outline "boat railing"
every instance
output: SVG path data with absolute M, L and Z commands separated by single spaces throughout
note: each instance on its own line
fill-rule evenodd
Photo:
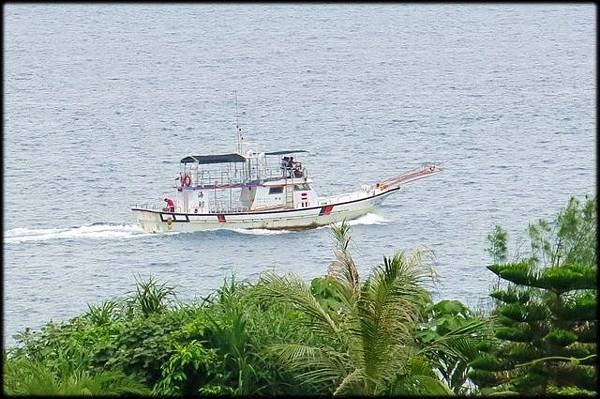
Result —
M 248 210 L 248 208 L 237 204 L 232 204 L 228 201 L 210 201 L 209 209 L 205 212 L 208 213 L 214 214 L 231 213 L 244 212 Z
M 216 214 L 245 212 L 249 211 L 249 207 L 231 205 L 228 201 L 218 201 L 216 202 L 212 201 L 209 208 L 204 213 Z M 164 206 L 158 206 L 155 204 L 147 204 L 149 203 L 137 204 L 138 203 L 131 205 L 131 208 L 134 208 L 155 211 L 164 211 Z M 186 210 L 181 206 L 175 206 L 175 213 L 198 213 L 194 211 L 198 208 L 191 207 L 191 209 Z
M 227 185 L 240 184 L 244 183 L 248 180 L 247 178 L 247 174 L 243 172 L 238 170 L 231 172 L 226 170 L 222 171 L 199 171 L 195 181 L 192 183 L 197 186 Z
M 353 201 L 359 199 L 366 197 L 368 193 L 364 191 L 358 191 L 354 192 L 341 194 L 325 197 L 319 199 L 322 204 L 331 204 L 347 202 Z
M 241 170 L 231 171 L 213 171 L 209 170 L 199 171 L 192 181 L 192 186 L 199 187 L 207 187 L 238 185 L 248 183 L 248 181 L 287 178 L 293 178 L 293 170 L 284 169 L 280 167 L 262 167 L 258 170 L 252 167 L 249 180 L 247 170 L 243 174 Z M 301 176 L 294 177 L 306 177 L 307 173 L 305 169 L 300 172 Z
M 164 204 L 158 205 L 155 203 L 136 203 L 132 205 L 131 204 L 131 208 L 135 208 L 140 209 L 155 211 L 164 211 L 165 209 Z M 175 206 L 175 212 L 178 213 L 182 213 L 184 212 L 183 207 L 179 206 Z

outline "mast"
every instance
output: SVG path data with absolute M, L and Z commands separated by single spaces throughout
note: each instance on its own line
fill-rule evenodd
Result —
M 235 97 L 236 120 L 236 127 L 237 147 L 237 153 L 243 156 L 242 151 L 242 144 L 243 138 L 241 133 L 241 129 L 239 125 L 238 109 L 237 100 L 237 91 L 234 91 Z

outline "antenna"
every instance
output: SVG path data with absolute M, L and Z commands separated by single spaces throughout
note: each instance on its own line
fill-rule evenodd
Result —
M 236 117 L 236 125 L 237 145 L 237 152 L 242 155 L 242 142 L 243 138 L 241 135 L 241 130 L 239 126 L 238 110 L 237 99 L 237 91 L 234 90 L 235 97 Z

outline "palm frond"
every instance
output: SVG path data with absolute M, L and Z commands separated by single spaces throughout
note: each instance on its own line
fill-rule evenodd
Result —
M 391 387 L 384 386 L 384 391 L 379 394 L 408 396 L 417 395 L 421 396 L 425 395 L 444 396 L 454 395 L 451 389 L 445 384 L 437 378 L 426 375 L 421 375 L 409 374 L 400 377 L 395 381 Z
M 437 357 L 441 354 L 452 357 L 456 359 L 465 361 L 476 354 L 475 344 L 481 340 L 487 338 L 486 326 L 490 323 L 486 320 L 475 320 L 465 325 L 449 332 L 430 342 L 418 352 L 421 354 L 425 354 L 433 357 Z
M 363 334 L 372 341 L 369 345 L 381 340 L 383 336 L 388 337 L 398 344 L 405 344 L 412 338 L 411 334 L 416 322 L 421 319 L 421 311 L 429 295 L 421 285 L 430 276 L 428 265 L 422 262 L 421 258 L 413 254 L 406 258 L 403 252 L 398 252 L 391 258 L 384 257 L 383 263 L 378 266 L 363 285 L 360 300 L 358 304 L 360 321 L 360 331 L 355 329 L 355 333 Z
M 270 273 L 262 276 L 257 287 L 260 297 L 279 300 L 287 303 L 302 311 L 309 317 L 301 322 L 316 327 L 315 332 L 323 334 L 332 334 L 337 335 L 339 331 L 337 325 L 323 308 L 311 292 L 309 287 L 297 277 L 289 275 L 279 276 Z
M 355 299 L 358 297 L 360 289 L 360 282 L 356 264 L 352 258 L 348 248 L 351 238 L 349 234 L 349 226 L 345 220 L 339 225 L 332 225 L 331 228 L 336 245 L 335 252 L 335 260 L 329 266 L 328 271 L 328 275 L 338 280 L 345 289 L 346 297 Z
M 365 374 L 363 369 L 357 368 L 345 377 L 336 388 L 333 394 L 334 396 L 339 395 L 353 395 L 360 394 L 362 390 L 362 385 L 364 385 Z
M 276 356 L 281 363 L 297 366 L 298 364 L 302 364 L 302 366 L 311 365 L 311 362 L 322 357 L 324 352 L 323 348 L 294 343 L 286 343 L 284 344 L 276 344 L 272 345 L 267 349 L 268 353 Z
M 341 376 L 339 368 L 330 366 L 326 364 L 317 364 L 315 369 L 304 372 L 297 375 L 297 379 L 304 384 L 332 384 L 336 381 L 343 377 L 343 373 Z

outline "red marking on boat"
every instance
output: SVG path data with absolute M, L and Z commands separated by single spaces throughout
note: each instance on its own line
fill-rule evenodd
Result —
M 221 222 L 226 222 L 225 217 L 224 215 L 220 214 L 218 216 L 217 214 L 218 221 Z
M 322 207 L 320 212 L 319 215 L 328 215 L 331 213 L 334 206 L 335 205 L 327 205 L 323 207 Z

